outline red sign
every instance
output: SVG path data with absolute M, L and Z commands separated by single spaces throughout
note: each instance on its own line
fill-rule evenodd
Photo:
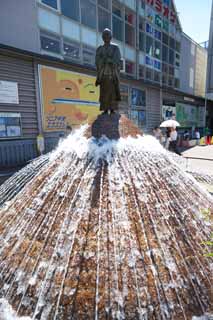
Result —
M 168 19 L 173 23 L 177 22 L 176 21 L 176 13 L 167 6 L 163 4 L 162 0 L 146 0 L 147 4 L 148 4 L 154 7 L 156 10 L 157 11 L 163 14 L 164 17 Z

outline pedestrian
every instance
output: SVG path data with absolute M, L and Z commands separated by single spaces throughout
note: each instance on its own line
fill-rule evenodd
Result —
M 177 132 L 176 128 L 171 128 L 170 135 L 169 151 L 173 152 L 179 155 L 181 155 L 181 154 L 178 149 L 177 146 L 178 135 Z
M 65 137 L 69 136 L 72 131 L 72 127 L 69 125 L 67 125 L 66 130 L 65 136 L 67 136 Z
M 154 137 L 161 143 L 162 143 L 162 132 L 160 128 L 159 127 L 155 127 L 153 130 Z
M 166 133 L 166 140 L 165 147 L 168 151 L 169 150 L 170 140 L 170 138 L 171 128 L 167 128 Z
M 185 141 L 189 141 L 189 134 L 188 130 L 185 130 L 183 136 L 183 137 Z
M 196 145 L 199 145 L 200 141 L 200 133 L 197 127 L 195 130 L 195 131 L 194 135 L 196 140 Z

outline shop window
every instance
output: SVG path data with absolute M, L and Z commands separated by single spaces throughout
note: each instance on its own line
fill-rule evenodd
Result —
M 146 105 L 146 95 L 144 90 L 141 90 L 136 88 L 132 88 L 131 91 L 131 107 L 141 107 Z
M 139 32 L 139 49 L 144 52 L 145 50 L 145 34 L 143 32 Z
M 180 52 L 180 48 L 181 46 L 180 42 L 176 41 L 175 43 L 175 47 L 176 51 Z
M 58 7 L 57 4 L 57 0 L 41 0 L 41 2 L 55 9 L 59 8 Z
M 168 35 L 163 32 L 162 39 L 163 43 L 167 45 L 169 44 L 169 39 Z
M 125 69 L 126 73 L 130 75 L 134 75 L 135 73 L 135 64 L 132 62 L 126 60 L 125 63 Z
M 139 77 L 140 79 L 144 79 L 145 77 L 145 67 L 140 65 L 139 68 Z
M 40 38 L 41 44 L 41 49 L 46 51 L 49 52 L 53 53 L 60 54 L 60 39 L 54 38 L 54 37 L 42 34 L 41 34 Z
M 172 37 L 168 38 L 171 40 L 169 42 L 170 48 L 175 49 L 175 41 Z
M 169 49 L 169 63 L 173 65 L 175 63 L 174 59 L 175 55 L 173 50 L 171 49 Z
M 153 79 L 153 70 L 149 68 L 146 68 L 146 80 L 152 81 Z
M 153 40 L 150 36 L 146 36 L 146 53 L 150 55 L 153 55 Z
M 123 21 L 115 16 L 112 17 L 113 29 L 113 37 L 118 40 L 123 41 L 123 25 L 124 25 Z
M 76 43 L 65 42 L 67 41 L 65 39 L 64 41 L 64 55 L 67 59 L 68 58 L 75 60 L 79 60 L 80 58 L 80 45 Z
M 168 47 L 163 45 L 162 48 L 162 59 L 164 62 L 168 62 Z
M 109 9 L 109 1 L 107 0 L 98 0 L 98 5 L 99 5 L 107 9 Z
M 125 21 L 130 24 L 133 25 L 135 25 L 135 14 L 126 8 L 125 9 Z
M 145 31 L 145 20 L 141 17 L 139 17 L 139 30 L 141 31 Z
M 99 32 L 103 32 L 104 29 L 107 28 L 111 29 L 111 22 L 110 13 L 107 11 L 100 8 L 98 8 L 98 28 Z
M 96 51 L 95 49 L 84 45 L 83 48 L 83 63 L 86 65 L 94 66 L 95 64 L 95 57 Z
M 155 41 L 154 53 L 154 57 L 158 59 L 161 59 L 161 43 L 159 41 Z
M 96 5 L 92 2 L 89 0 L 81 0 L 81 20 L 82 24 L 83 24 L 91 28 L 97 29 L 96 28 Z
M 175 79 L 175 88 L 180 88 L 180 79 L 176 78 Z
M 135 45 L 135 29 L 133 27 L 126 23 L 125 26 L 125 40 L 126 44 L 127 44 L 134 47 Z
M 20 137 L 21 135 L 21 117 L 20 113 L 7 113 L 1 112 L 0 115 L 0 138 L 15 137 Z
M 79 21 L 79 0 L 75 0 L 69 1 L 71 0 L 61 0 L 61 11 L 63 15 L 74 20 Z
M 154 81 L 159 83 L 160 81 L 160 72 L 156 71 L 154 71 Z

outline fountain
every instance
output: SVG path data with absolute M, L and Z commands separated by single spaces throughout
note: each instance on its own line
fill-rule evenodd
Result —
M 125 319 L 172 319 L 176 320 L 197 318 L 211 312 L 210 289 L 210 259 L 204 255 L 210 248 L 203 243 L 210 238 L 210 222 L 202 217 L 202 210 L 212 211 L 213 199 L 199 184 L 193 177 L 182 170 L 153 137 L 140 135 L 140 131 L 125 116 L 114 116 L 102 115 L 90 126 L 84 126 L 64 140 L 52 154 L 37 161 L 33 165 L 37 168 L 29 174 L 16 175 L 2 190 L 6 201 L 0 210 L 0 319 L 38 320 Z M 21 186 L 23 175 L 24 187 L 12 197 L 14 191 L 13 184 L 17 181 Z

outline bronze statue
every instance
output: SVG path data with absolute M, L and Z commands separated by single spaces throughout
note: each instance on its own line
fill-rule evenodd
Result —
M 118 108 L 118 104 L 121 99 L 120 92 L 120 75 L 121 57 L 119 48 L 116 44 L 111 44 L 112 34 L 110 29 L 104 29 L 102 34 L 102 38 L 104 42 L 104 45 L 98 47 L 96 51 L 96 63 L 97 73 L 96 86 L 100 85 L 100 110 L 107 114 L 109 112 L 114 113 Z

